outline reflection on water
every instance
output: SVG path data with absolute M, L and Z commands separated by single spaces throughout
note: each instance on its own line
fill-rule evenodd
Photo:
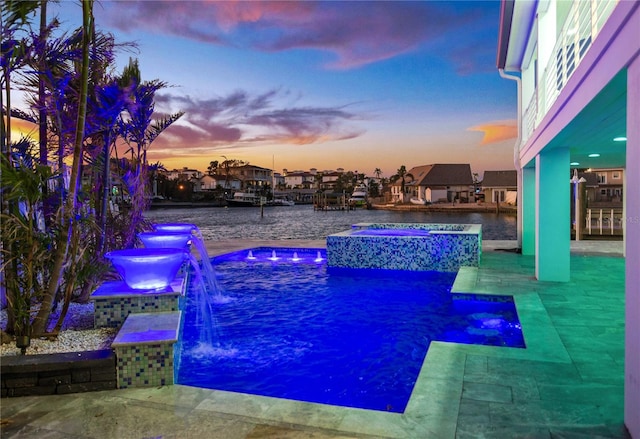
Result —
M 265 208 L 263 218 L 259 208 L 221 208 L 161 209 L 145 212 L 146 218 L 154 222 L 182 222 L 196 224 L 200 230 L 204 239 L 213 241 L 235 239 L 325 239 L 327 235 L 349 229 L 353 223 L 367 222 L 444 223 L 483 224 L 483 239 L 492 240 L 516 240 L 516 214 L 448 212 L 406 212 L 375 210 L 336 211 L 332 212 L 314 211 L 312 205 L 297 205 L 290 207 L 273 207 Z

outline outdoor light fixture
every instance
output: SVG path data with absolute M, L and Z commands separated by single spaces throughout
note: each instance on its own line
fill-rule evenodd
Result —
M 578 174 L 577 169 L 574 169 L 573 177 L 570 179 L 570 183 L 575 184 L 581 183 L 585 183 L 587 180 L 583 177 L 578 178 Z
M 578 162 L 572 162 L 571 161 L 570 166 L 577 166 L 581 164 Z
M 622 142 L 627 141 L 627 137 L 623 136 L 618 136 L 620 137 L 615 137 L 613 140 L 613 141 L 618 142 Z
M 593 158 L 600 157 L 600 154 L 596 153 L 592 153 L 594 154 L 589 154 L 588 157 Z

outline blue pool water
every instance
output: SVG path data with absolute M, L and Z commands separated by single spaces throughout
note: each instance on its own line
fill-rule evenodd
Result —
M 212 305 L 212 340 L 204 344 L 200 337 L 203 320 L 200 315 L 197 294 L 190 293 L 185 311 L 177 380 L 178 384 L 312 402 L 385 411 L 404 412 L 430 343 L 434 340 L 524 348 L 524 342 L 512 297 L 492 295 L 490 301 L 473 295 L 453 295 L 449 292 L 456 274 L 451 273 L 327 268 L 324 250 L 292 249 L 260 249 L 225 254 L 212 260 L 221 294 Z

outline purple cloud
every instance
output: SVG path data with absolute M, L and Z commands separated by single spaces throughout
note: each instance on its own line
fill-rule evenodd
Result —
M 157 141 L 160 148 L 170 144 L 190 149 L 223 147 L 227 148 L 231 145 L 256 146 L 266 143 L 282 143 L 303 145 L 333 140 L 344 140 L 362 135 L 361 131 L 344 127 L 345 122 L 356 120 L 362 118 L 354 113 L 347 111 L 345 106 L 339 107 L 301 107 L 277 108 L 276 101 L 284 93 L 277 90 L 272 90 L 255 96 L 243 91 L 236 91 L 226 96 L 207 99 L 201 99 L 188 96 L 158 95 L 156 101 L 158 108 L 178 108 L 185 113 L 181 120 L 170 127 Z
M 106 2 L 99 20 L 124 31 L 145 29 L 159 33 L 166 33 L 203 42 L 266 51 L 281 51 L 304 48 L 328 51 L 336 57 L 327 67 L 342 69 L 354 68 L 429 46 L 447 46 L 447 50 L 438 50 L 439 54 L 453 62 L 462 61 L 464 65 L 474 61 L 459 56 L 449 57 L 451 53 L 466 53 L 471 43 L 475 49 L 489 45 L 492 49 L 495 42 L 495 28 L 488 41 L 484 35 L 482 41 L 455 41 L 457 35 L 476 26 L 486 29 L 488 21 L 494 27 L 499 17 L 487 16 L 489 10 L 498 9 L 489 2 L 412 2 L 390 1 L 352 2 L 206 1 L 127 1 L 123 2 Z M 459 70 L 469 69 L 463 65 Z

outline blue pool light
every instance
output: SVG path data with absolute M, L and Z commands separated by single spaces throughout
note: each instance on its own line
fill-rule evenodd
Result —
M 165 248 L 139 248 L 135 249 L 117 250 L 106 253 L 105 258 L 110 260 L 113 266 L 129 288 L 137 290 L 150 290 L 166 288 L 175 278 L 182 265 L 188 260 L 188 254 L 186 250 Z

